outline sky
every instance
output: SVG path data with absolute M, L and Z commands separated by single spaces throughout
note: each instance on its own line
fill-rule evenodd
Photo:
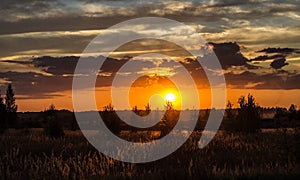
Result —
M 214 51 L 219 60 L 226 79 L 227 97 L 237 107 L 237 99 L 242 95 L 253 94 L 259 104 L 263 106 L 281 106 L 288 107 L 291 103 L 300 106 L 300 5 L 300 1 L 288 0 L 260 1 L 254 0 L 234 1 L 151 1 L 85 0 L 81 1 L 71 0 L 2 0 L 0 4 L 0 75 L 0 92 L 3 97 L 8 83 L 12 84 L 16 94 L 19 111 L 40 111 L 53 104 L 60 109 L 72 109 L 72 82 L 76 65 L 80 55 L 87 62 L 102 61 L 103 56 L 93 57 L 83 57 L 82 53 L 88 44 L 99 34 L 104 34 L 106 38 L 101 39 L 101 43 L 108 46 L 115 41 L 119 32 L 109 31 L 109 27 L 121 22 L 135 18 L 146 17 L 163 17 L 181 22 L 195 29 L 191 35 L 172 37 L 179 41 L 186 41 L 194 43 L 192 48 L 202 50 L 207 47 Z M 168 92 L 178 93 L 176 89 L 167 79 L 176 77 L 183 68 L 187 69 L 196 82 L 202 107 L 206 109 L 210 104 L 210 88 L 203 70 L 196 61 L 174 44 L 149 39 L 142 41 L 135 41 L 120 47 L 112 57 L 108 58 L 101 69 L 97 70 L 96 99 L 99 108 L 110 102 L 110 90 L 114 77 L 119 74 L 124 81 L 134 74 L 143 75 L 135 82 L 131 92 L 131 105 L 137 104 L 141 109 L 151 99 L 152 95 L 156 93 L 163 97 Z M 117 73 L 128 60 L 139 59 L 134 67 L 122 73 Z M 139 56 L 145 53 L 159 53 L 163 50 L 169 58 L 157 56 L 155 60 Z M 202 37 L 208 43 L 196 42 L 198 36 Z M 164 31 L 150 31 L 158 36 L 163 35 Z M 193 98 L 184 96 L 193 106 Z M 177 57 L 181 57 L 180 64 L 176 63 Z M 205 53 L 200 57 L 205 59 Z M 132 30 L 141 28 L 137 27 Z

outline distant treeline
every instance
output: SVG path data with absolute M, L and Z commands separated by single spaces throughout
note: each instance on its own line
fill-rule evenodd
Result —
M 277 108 L 264 108 L 259 106 L 255 101 L 254 97 L 250 93 L 247 97 L 241 96 L 238 100 L 238 107 L 234 108 L 232 103 L 228 102 L 220 129 L 236 131 L 255 132 L 262 128 L 277 128 L 300 127 L 300 110 L 297 110 L 296 106 L 292 104 L 289 109 L 276 107 Z M 17 106 L 15 102 L 14 92 L 11 85 L 8 85 L 5 98 L 4 99 L 0 97 L 0 128 L 1 132 L 9 128 L 27 129 L 30 128 L 44 128 L 44 132 L 54 137 L 58 137 L 64 135 L 64 130 L 80 130 L 76 120 L 74 112 L 67 110 L 57 110 L 53 104 L 47 109 L 41 112 L 33 112 L 17 113 Z M 119 134 L 122 130 L 139 131 L 151 130 L 152 131 L 161 131 L 162 135 L 168 134 L 176 124 L 178 120 L 181 111 L 175 110 L 172 102 L 166 102 L 165 109 L 165 114 L 160 119 L 157 124 L 149 128 L 144 129 L 130 126 L 120 119 L 116 113 L 113 105 L 109 104 L 102 109 L 99 113 L 107 127 L 116 134 Z M 209 117 L 211 111 L 221 111 L 213 109 L 208 109 L 199 111 L 197 124 L 195 130 L 203 130 Z M 144 109 L 138 109 L 137 106 L 133 107 L 132 111 L 139 116 L 147 116 L 152 111 L 150 105 L 146 104 Z M 97 127 L 92 124 L 87 127 Z M 85 122 L 89 124 L 93 122 Z
M 256 112 L 249 107 L 246 107 L 250 109 L 234 108 L 227 107 L 220 129 L 226 130 L 241 131 L 254 132 L 261 128 L 283 128 L 300 127 L 300 110 L 297 110 L 293 104 L 290 109 L 282 108 L 257 108 Z M 49 126 L 49 122 L 53 122 L 54 128 L 60 128 L 66 130 L 79 130 L 79 128 L 74 114 L 75 113 L 67 110 L 57 110 L 54 109 L 50 110 L 46 110 L 42 112 L 35 112 L 17 113 L 18 117 L 15 124 L 15 128 L 45 128 Z M 120 119 L 113 108 L 101 111 L 98 111 L 105 123 L 111 131 L 117 134 L 123 130 L 137 131 L 148 130 L 159 130 L 167 134 L 176 125 L 180 112 L 179 110 L 168 110 L 166 113 L 156 125 L 150 128 L 144 129 L 130 126 Z M 208 118 L 211 111 L 219 111 L 214 109 L 199 110 L 198 122 L 195 130 L 203 130 L 206 124 Z M 143 110 L 136 110 L 133 111 L 140 116 L 147 116 L 147 115 L 151 109 Z M 97 127 L 91 125 L 90 127 Z

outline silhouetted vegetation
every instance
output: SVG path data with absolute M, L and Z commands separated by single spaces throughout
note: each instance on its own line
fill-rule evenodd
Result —
M 101 116 L 107 127 L 108 127 L 110 131 L 117 135 L 121 132 L 121 121 L 117 115 L 112 104 L 109 104 L 103 107 L 103 112 L 100 113 Z
M 297 119 L 297 113 L 296 106 L 293 104 L 292 103 L 288 111 L 289 116 L 288 117 L 289 121 L 292 121 Z
M 54 105 L 52 103 L 48 109 L 43 112 L 45 124 L 46 124 L 44 128 L 45 133 L 51 137 L 56 138 L 58 138 L 64 136 L 64 133 L 63 128 L 60 123 L 57 117 L 57 111 Z
M 151 111 L 151 107 L 149 103 L 148 102 L 145 106 L 145 111 L 147 116 Z
M 2 131 L 7 127 L 6 116 L 7 111 L 6 113 L 6 107 L 3 101 L 3 97 L 2 99 L 1 95 L 0 93 L 0 131 Z
M 0 93 L 0 127 L 0 131 L 2 131 L 6 129 L 6 128 L 15 127 L 15 125 L 17 117 L 17 108 L 18 108 L 15 102 L 15 95 L 11 84 L 9 84 L 6 91 L 5 102 L 3 100 Z
M 235 118 L 235 116 L 233 110 L 233 105 L 229 100 L 226 106 L 226 112 L 225 110 L 226 114 L 226 118 L 228 119 L 232 119 L 231 120 Z
M 299 151 L 298 147 L 300 134 L 298 129 L 285 131 L 283 130 L 253 134 L 219 132 L 208 146 L 202 149 L 198 148 L 197 144 L 201 134 L 200 132 L 194 132 L 193 134 L 183 146 L 169 156 L 154 162 L 142 164 L 137 164 L 121 162 L 108 157 L 94 149 L 86 140 L 80 132 L 74 133 L 69 131 L 64 137 L 57 139 L 50 138 L 37 131 L 32 131 L 28 134 L 24 134 L 20 131 L 0 136 L 0 176 L 4 179 L 112 179 L 197 179 L 201 178 L 206 179 L 210 178 L 223 179 L 298 179 L 300 175 L 299 168 Z M 140 139 L 139 133 L 126 133 L 122 138 L 130 137 L 132 139 Z
M 168 101 L 167 100 L 165 107 L 165 111 L 166 109 L 164 116 L 161 121 L 160 132 L 161 130 L 161 137 L 165 136 L 166 135 L 173 129 L 177 122 L 179 117 L 179 113 L 181 112 L 175 110 L 174 108 L 174 104 L 172 102 Z
M 7 114 L 8 123 L 10 127 L 13 127 L 17 118 L 17 111 L 18 107 L 15 103 L 14 90 L 13 92 L 12 86 L 13 85 L 9 84 L 6 92 L 5 102 Z
M 249 93 L 247 99 L 243 96 L 240 97 L 238 101 L 240 107 L 239 107 L 238 111 L 238 115 L 236 119 L 236 130 L 246 132 L 256 132 L 260 127 L 261 113 L 261 109 L 255 101 L 254 97 L 250 94 Z

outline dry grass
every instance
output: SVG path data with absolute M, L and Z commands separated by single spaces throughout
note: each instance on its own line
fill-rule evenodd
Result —
M 199 149 L 197 143 L 200 137 L 200 133 L 195 132 L 189 140 L 178 150 L 171 155 L 163 159 L 154 162 L 143 164 L 133 164 L 116 161 L 96 151 L 85 139 L 79 132 L 68 132 L 64 138 L 56 139 L 52 139 L 37 132 L 32 131 L 13 133 L 6 133 L 0 136 L 0 175 L 1 179 L 84 179 L 99 178 L 103 179 L 120 178 L 148 179 L 179 178 L 191 178 L 198 179 L 199 177 L 222 178 L 255 178 L 259 177 L 263 178 L 267 177 L 284 178 L 295 178 L 300 176 L 299 167 L 299 138 L 300 134 L 298 130 L 292 130 L 288 131 L 280 130 L 275 130 L 250 135 L 238 133 L 219 132 L 212 142 L 205 149 Z M 138 134 L 131 134 L 133 139 Z

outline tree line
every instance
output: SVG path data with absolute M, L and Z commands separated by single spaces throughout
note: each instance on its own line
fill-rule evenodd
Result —
M 29 128 L 36 127 L 40 127 L 44 128 L 46 134 L 54 137 L 58 137 L 64 134 L 64 129 L 67 128 L 71 130 L 78 130 L 79 128 L 73 112 L 67 111 L 66 112 L 58 111 L 53 104 L 47 109 L 40 113 L 39 120 L 30 120 L 25 124 L 27 122 L 19 118 L 17 123 L 17 111 L 18 107 L 16 104 L 15 94 L 11 84 L 7 86 L 5 97 L 2 97 L 0 92 L 0 132 L 8 128 L 24 127 Z M 233 109 L 233 105 L 229 100 L 226 108 L 223 123 L 227 124 L 229 129 L 238 131 L 249 132 L 249 133 L 258 131 L 261 127 L 263 112 L 269 110 L 258 105 L 252 94 L 248 94 L 248 96 L 241 96 L 238 100 L 238 107 Z M 272 109 L 275 110 L 275 115 L 272 121 L 276 124 L 272 127 L 288 127 L 292 124 L 295 127 L 299 127 L 300 114 L 300 110 L 297 110 L 296 105 L 292 104 L 289 109 L 276 107 Z M 176 124 L 180 111 L 174 109 L 174 106 L 172 102 L 166 102 L 165 107 L 166 112 L 156 127 L 150 128 L 153 130 L 161 130 L 162 134 L 167 134 Z M 111 131 L 117 134 L 123 129 L 124 124 L 115 112 L 113 104 L 109 104 L 103 107 L 103 110 L 99 112 L 105 123 Z M 205 110 L 204 116 L 199 113 L 198 121 L 196 130 L 201 130 L 205 125 L 211 110 Z M 140 116 L 147 116 L 151 111 L 151 107 L 149 103 L 145 105 L 143 110 L 135 106 L 131 110 Z M 69 114 L 68 118 L 58 116 L 62 113 Z M 125 127 L 134 131 L 138 131 L 140 129 L 133 127 Z
M 14 91 L 11 84 L 9 84 L 6 90 L 6 94 L 4 98 L 3 99 L 0 92 L 0 130 L 2 130 L 10 127 L 14 127 L 17 117 L 17 111 L 18 107 L 16 104 L 15 100 L 15 96 Z

